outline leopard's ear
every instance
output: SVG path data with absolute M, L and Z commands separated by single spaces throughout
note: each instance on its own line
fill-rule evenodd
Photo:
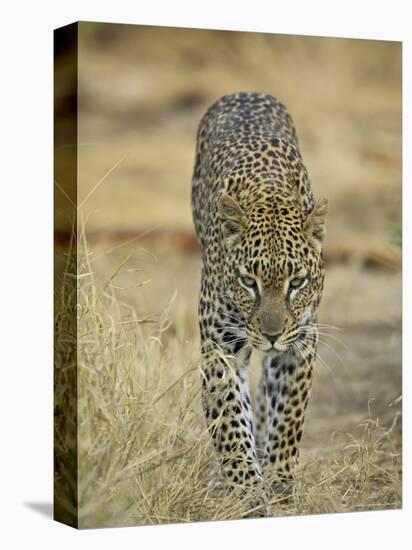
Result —
M 232 240 L 239 236 L 246 227 L 246 217 L 243 211 L 237 202 L 229 195 L 225 194 L 220 198 L 218 209 L 222 225 L 221 225 L 224 238 L 227 239 Z
M 304 229 L 308 236 L 311 243 L 318 252 L 321 251 L 325 233 L 326 221 L 328 210 L 328 202 L 326 198 L 321 198 L 316 203 L 312 211 L 308 215 L 304 223 Z

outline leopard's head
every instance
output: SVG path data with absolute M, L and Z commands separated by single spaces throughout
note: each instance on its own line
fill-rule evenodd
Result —
M 304 338 L 312 328 L 311 323 L 322 296 L 324 273 L 322 252 L 328 201 L 321 199 L 307 211 L 295 193 L 286 192 L 281 195 L 277 193 L 274 201 L 272 193 L 265 197 L 261 193 L 257 199 L 243 207 L 227 193 L 221 197 L 218 212 L 225 255 L 224 274 L 224 294 L 241 315 L 247 337 L 252 346 L 273 355 L 294 347 L 298 349 L 304 345 Z

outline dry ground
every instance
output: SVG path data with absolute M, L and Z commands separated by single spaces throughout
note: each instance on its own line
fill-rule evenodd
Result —
M 306 420 L 301 459 L 293 498 L 286 502 L 280 495 L 271 502 L 274 515 L 395 508 L 401 507 L 401 290 L 400 251 L 393 243 L 392 225 L 401 225 L 401 63 L 399 43 L 193 31 L 82 24 L 80 35 L 79 85 L 80 103 L 78 164 L 80 213 L 89 239 L 88 251 L 82 250 L 79 284 L 79 473 L 80 525 L 85 527 L 244 517 L 251 504 L 233 501 L 211 485 L 213 454 L 205 432 L 198 394 L 198 336 L 196 315 L 200 260 L 193 242 L 190 202 L 190 184 L 197 124 L 206 107 L 223 94 L 244 89 L 270 92 L 286 103 L 293 116 L 316 196 L 328 196 L 330 211 L 326 244 L 328 264 L 320 321 L 340 328 L 324 336 Z M 62 240 L 69 230 L 64 196 L 59 189 L 68 189 L 66 152 L 72 144 L 65 142 L 64 121 L 61 117 L 56 168 L 56 234 Z M 66 336 L 71 326 L 62 316 L 58 328 Z M 257 381 L 259 357 L 254 357 L 253 380 Z M 149 239 L 140 234 L 156 230 L 159 238 Z M 64 266 L 58 250 L 57 272 Z

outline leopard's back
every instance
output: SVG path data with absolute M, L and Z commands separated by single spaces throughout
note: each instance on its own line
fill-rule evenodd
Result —
M 277 161 L 265 158 L 265 150 L 271 155 L 270 149 L 278 147 L 280 142 L 289 144 L 298 151 L 298 140 L 292 119 L 285 106 L 273 96 L 267 94 L 241 92 L 224 96 L 211 106 L 202 118 L 198 128 L 196 153 L 192 184 L 192 207 L 194 223 L 201 243 L 204 241 L 206 221 L 216 207 L 216 197 L 223 188 L 227 174 L 237 172 L 245 174 L 244 183 L 251 185 L 255 179 L 272 168 L 270 164 Z

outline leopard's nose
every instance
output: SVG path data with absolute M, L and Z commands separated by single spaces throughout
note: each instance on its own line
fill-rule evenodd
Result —
M 278 339 L 281 336 L 282 332 L 281 330 L 280 332 L 274 333 L 268 333 L 262 332 L 262 335 L 273 345 Z

